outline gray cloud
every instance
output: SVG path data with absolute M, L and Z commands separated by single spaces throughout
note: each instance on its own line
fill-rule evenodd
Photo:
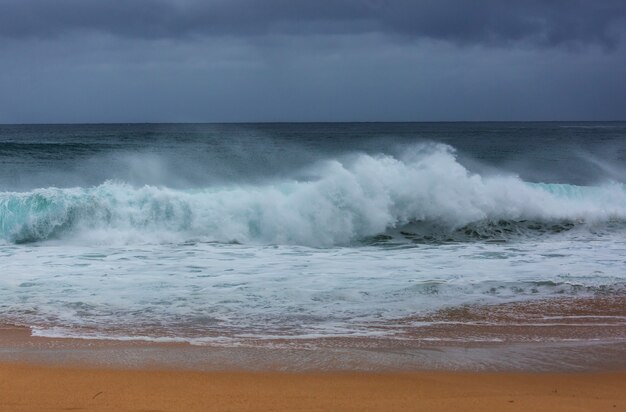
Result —
M 214 0 L 210 1 L 192 0 L 0 0 L 0 37 L 11 39 L 28 38 L 47 38 L 86 32 L 103 33 L 125 38 L 154 39 L 181 39 L 211 36 L 231 36 L 240 37 L 270 35 L 343 34 L 358 34 L 377 33 L 409 40 L 425 38 L 448 41 L 458 44 L 494 44 L 527 43 L 544 46 L 574 46 L 584 44 L 599 44 L 605 47 L 615 47 L 623 36 L 626 25 L 626 2 L 622 0 L 326 0 L 311 1 L 307 0 Z
M 59 122 L 352 121 L 455 120 L 597 120 L 626 119 L 626 41 L 626 0 L 326 0 L 310 1 L 288 0 L 0 0 L 0 123 Z
M 535 48 L 458 47 L 440 42 L 391 43 L 382 35 L 358 36 L 337 36 L 328 44 L 325 36 L 290 37 L 265 48 L 237 39 L 207 39 L 191 42 L 173 41 L 131 40 L 97 36 L 50 41 L 31 41 L 13 45 L 0 54 L 0 122 L 11 123 L 102 122 L 393 121 L 488 120 L 626 120 L 626 80 L 622 68 L 626 66 L 626 45 L 622 44 L 611 54 L 596 48 L 587 48 L 581 52 Z

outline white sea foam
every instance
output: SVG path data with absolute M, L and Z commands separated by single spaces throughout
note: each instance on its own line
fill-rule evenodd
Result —
M 323 247 L 343 245 L 415 222 L 426 222 L 444 231 L 452 231 L 470 224 L 494 223 L 500 221 L 533 221 L 550 224 L 565 220 L 575 223 L 597 224 L 626 219 L 626 193 L 623 186 L 615 183 L 594 187 L 584 187 L 562 184 L 529 184 L 514 176 L 497 175 L 483 176 L 472 174 L 458 162 L 452 149 L 444 145 L 416 145 L 401 156 L 355 154 L 347 158 L 323 161 L 306 172 L 318 178 L 302 181 L 288 178 L 263 184 L 219 186 L 189 190 L 181 190 L 152 186 L 135 187 L 121 182 L 107 182 L 97 187 L 68 189 L 48 188 L 22 193 L 0 192 L 0 236 L 6 241 L 19 243 L 55 239 L 97 243 L 167 242 L 200 239 L 209 241 L 263 244 L 293 244 Z
M 561 234 L 549 242 L 524 241 L 511 244 L 468 243 L 404 248 L 352 247 L 319 249 L 299 246 L 264 246 L 205 243 L 144 245 L 119 247 L 42 244 L 0 247 L 3 266 L 0 281 L 0 314 L 4 320 L 38 327 L 39 332 L 81 336 L 142 337 L 183 340 L 193 342 L 272 336 L 367 336 L 381 332 L 371 324 L 382 324 L 393 334 L 395 319 L 462 304 L 494 303 L 560 296 L 586 296 L 598 293 L 626 293 L 626 276 L 623 270 L 626 247 L 621 236 L 606 236 L 600 241 Z
M 0 308 L 2 320 L 36 327 L 36 333 L 51 336 L 107 337 L 115 339 L 141 339 L 202 344 L 277 337 L 380 336 L 382 330 L 371 325 L 386 325 L 385 333 L 393 334 L 397 319 L 465 303 L 494 303 L 557 296 L 572 296 L 625 292 L 626 220 L 626 194 L 622 185 L 614 183 L 592 187 L 525 182 L 514 176 L 494 173 L 489 175 L 472 174 L 458 162 L 450 146 L 415 145 L 400 156 L 358 154 L 322 161 L 299 173 L 306 180 L 288 176 L 252 185 L 225 185 L 183 190 L 154 186 L 137 187 L 121 182 L 109 182 L 93 187 L 39 189 L 24 193 L 0 192 Z M 382 241 L 368 239 L 384 233 Z

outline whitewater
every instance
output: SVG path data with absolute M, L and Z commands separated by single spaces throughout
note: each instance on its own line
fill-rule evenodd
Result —
M 239 344 L 248 339 L 304 338 L 393 335 L 398 320 L 461 305 L 489 304 L 568 296 L 588 296 L 626 293 L 626 192 L 618 158 L 598 166 L 599 147 L 619 154 L 623 126 L 581 129 L 586 140 L 596 132 L 604 143 L 585 153 L 585 165 L 574 155 L 582 152 L 548 137 L 572 135 L 572 125 L 500 126 L 499 141 L 493 140 L 494 124 L 439 130 L 434 126 L 406 125 L 391 138 L 384 125 L 360 126 L 367 139 L 342 126 L 300 126 L 305 137 L 293 142 L 294 129 L 260 127 L 192 129 L 194 134 L 172 139 L 172 129 L 180 134 L 184 125 L 160 131 L 107 126 L 86 129 L 50 126 L 43 134 L 14 127 L 4 132 L 0 156 L 4 163 L 0 184 L 0 316 L 4 322 L 32 327 L 39 335 L 188 342 L 199 344 Z M 469 147 L 466 139 L 431 138 L 454 135 L 454 130 L 488 142 Z M 495 159 L 499 148 L 513 158 L 526 160 L 523 168 Z M 519 130 L 544 136 L 516 148 Z M 542 163 L 551 157 L 561 164 L 557 173 Z M 319 133 L 339 139 L 325 144 Z

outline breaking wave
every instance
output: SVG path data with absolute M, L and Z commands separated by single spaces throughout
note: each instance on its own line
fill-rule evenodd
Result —
M 591 187 L 562 184 L 540 184 L 524 182 L 516 176 L 496 175 L 485 176 L 471 173 L 457 161 L 454 150 L 447 145 L 416 145 L 401 156 L 355 154 L 348 158 L 328 160 L 318 164 L 307 173 L 316 177 L 303 180 L 286 178 L 265 184 L 220 186 L 183 190 L 154 186 L 134 187 L 123 182 L 108 181 L 98 186 L 83 188 L 44 188 L 22 193 L 0 192 L 0 238 L 7 242 L 20 243 L 73 238 L 110 241 L 114 240 L 181 241 L 200 239 L 207 241 L 320 246 L 342 245 L 365 240 L 391 238 L 398 235 L 413 241 L 452 241 L 497 239 L 522 233 L 556 233 L 583 225 L 607 225 L 626 222 L 626 192 L 623 185 L 615 183 Z

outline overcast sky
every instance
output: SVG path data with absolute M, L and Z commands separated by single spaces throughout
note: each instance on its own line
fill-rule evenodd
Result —
M 0 0 L 0 123 L 63 122 L 378 121 L 509 120 L 626 120 L 626 0 L 177 0 Z

